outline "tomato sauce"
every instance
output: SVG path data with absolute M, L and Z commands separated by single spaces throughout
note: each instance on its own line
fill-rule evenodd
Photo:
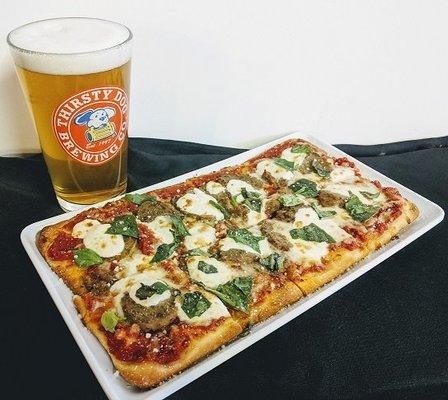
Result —
M 82 240 L 74 237 L 64 232 L 58 233 L 58 235 L 50 246 L 48 252 L 51 259 L 59 261 L 64 260 L 68 260 L 73 258 L 73 250 L 82 243 Z
M 157 239 L 153 232 L 146 225 L 142 224 L 137 224 L 139 235 L 138 242 L 138 246 L 140 250 L 143 254 L 148 255 L 153 254 L 154 250 L 154 245 L 157 240 Z
M 101 208 L 92 208 L 86 211 L 86 218 L 95 219 L 103 223 L 109 223 L 113 221 L 116 216 L 121 215 L 133 213 L 137 211 L 138 207 L 137 205 L 129 201 L 125 200 L 118 200 L 116 201 L 107 203 L 106 205 Z

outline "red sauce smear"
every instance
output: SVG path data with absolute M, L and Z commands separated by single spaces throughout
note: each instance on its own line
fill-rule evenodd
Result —
M 356 239 L 362 242 L 364 242 L 366 237 L 366 234 L 355 227 L 345 226 L 344 225 L 343 229 L 352 236 Z
M 171 199 L 176 197 L 181 196 L 187 192 L 192 187 L 186 182 L 182 183 L 166 187 L 166 188 L 159 189 L 154 191 L 153 193 L 154 193 L 162 199 Z
M 150 360 L 162 364 L 167 364 L 178 359 L 180 355 L 190 344 L 192 339 L 202 336 L 206 333 L 216 328 L 220 324 L 221 319 L 213 321 L 209 326 L 198 326 L 183 324 L 182 323 L 170 326 L 164 330 L 152 333 L 150 337 L 146 337 L 144 332 L 133 333 L 130 326 L 123 326 L 118 328 L 115 333 L 106 332 L 109 348 L 112 354 L 120 360 L 127 362 L 141 362 L 146 360 Z
M 319 272 L 325 269 L 325 266 L 320 264 L 316 264 L 307 268 L 302 272 L 305 273 Z
M 385 187 L 384 189 L 383 187 L 383 192 L 388 199 L 393 200 L 399 200 L 402 198 L 398 190 L 398 189 L 391 187 Z
M 60 261 L 61 260 L 67 260 L 73 258 L 73 250 L 82 243 L 82 240 L 74 237 L 62 231 L 55 239 L 49 248 L 49 255 L 51 259 Z
M 353 168 L 355 168 L 355 163 L 347 159 L 347 157 L 341 157 L 339 158 L 335 158 L 334 160 L 334 164 L 339 166 L 343 166 Z
M 152 254 L 154 250 L 154 244 L 157 240 L 157 239 L 152 231 L 146 225 L 142 224 L 138 224 L 139 239 L 138 240 L 138 246 L 140 250 L 143 254 L 148 255 Z

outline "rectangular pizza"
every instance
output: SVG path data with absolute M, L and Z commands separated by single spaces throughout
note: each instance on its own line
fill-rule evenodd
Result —
M 87 209 L 70 219 L 42 229 L 37 238 L 37 246 L 50 267 L 74 293 L 74 303 L 84 323 L 105 348 L 117 370 L 126 381 L 140 388 L 149 388 L 159 384 L 247 332 L 251 326 L 270 317 L 331 281 L 365 257 L 390 241 L 403 229 L 418 217 L 418 210 L 414 204 L 402 197 L 396 188 L 383 186 L 362 176 L 354 163 L 345 158 L 333 157 L 310 143 L 300 139 L 290 139 L 241 164 L 189 179 L 182 183 L 140 194 L 128 194 L 101 207 Z

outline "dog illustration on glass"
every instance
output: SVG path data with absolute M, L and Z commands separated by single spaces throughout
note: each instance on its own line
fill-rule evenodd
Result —
M 85 125 L 89 128 L 85 132 L 86 140 L 91 143 L 107 138 L 116 134 L 115 129 L 115 124 L 109 120 L 116 114 L 114 109 L 110 107 L 103 107 L 105 108 L 89 109 L 76 116 L 75 121 L 76 125 Z

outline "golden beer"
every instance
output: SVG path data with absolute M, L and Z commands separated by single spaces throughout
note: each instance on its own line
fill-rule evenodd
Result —
M 8 36 L 16 66 L 18 76 L 34 120 L 43 153 L 58 201 L 64 209 L 70 210 L 110 198 L 125 192 L 127 183 L 128 117 L 128 98 L 130 82 L 130 51 L 129 42 L 132 36 L 129 30 L 121 25 L 106 21 L 87 18 L 62 18 L 33 23 L 17 29 Z M 49 43 L 41 43 L 44 52 L 35 51 L 37 44 L 30 50 L 23 45 L 31 34 L 43 27 L 48 30 L 63 30 L 70 26 L 75 39 L 55 46 L 59 52 L 47 52 Z M 83 44 L 76 44 L 76 31 L 92 29 L 92 41 L 98 42 L 98 34 L 114 34 L 102 46 L 107 48 L 94 49 L 97 43 L 87 46 L 87 50 L 83 52 Z M 13 34 L 23 28 L 28 30 L 19 35 Z M 59 41 L 56 37 L 48 41 Z M 114 48 L 114 40 L 119 41 Z M 68 47 L 68 51 L 60 53 Z

